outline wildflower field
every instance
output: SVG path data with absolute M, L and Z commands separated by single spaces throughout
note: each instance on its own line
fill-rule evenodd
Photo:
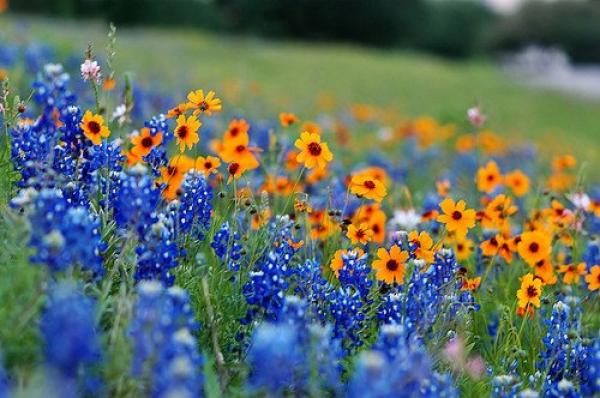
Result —
M 186 40 L 160 31 L 117 32 L 37 21 L 30 25 L 0 17 L 0 360 L 0 397 L 143 397 L 482 397 L 591 397 L 600 395 L 600 185 L 597 105 L 490 80 L 488 66 L 468 66 L 481 80 L 460 78 L 457 66 L 422 63 L 415 69 L 443 71 L 441 81 L 385 83 L 398 63 L 351 50 L 312 81 L 294 79 L 294 70 L 278 70 L 283 64 L 320 69 L 302 56 L 313 56 L 324 63 L 326 50 L 251 42 L 208 46 L 221 55 L 223 71 L 190 43 L 188 59 L 165 56 L 151 46 L 168 50 L 168 40 Z M 234 57 L 251 56 L 256 48 L 266 69 L 249 77 Z M 432 104 L 414 88 L 436 92 L 437 100 Z M 369 102 L 380 89 L 387 104 Z M 190 58 L 210 77 L 197 75 Z M 140 67 L 140 71 L 120 69 L 125 64 Z M 215 40 L 199 34 L 195 42 Z M 338 82 L 328 81 L 340 69 Z M 381 76 L 365 82 L 367 73 Z

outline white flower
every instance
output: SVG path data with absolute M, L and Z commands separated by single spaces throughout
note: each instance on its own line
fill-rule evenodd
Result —
M 93 80 L 97 85 L 100 81 L 101 77 L 100 67 L 96 61 L 91 61 L 90 59 L 86 59 L 80 68 L 82 77 L 84 81 Z
M 411 230 L 415 228 L 421 221 L 421 216 L 415 210 L 411 208 L 411 209 L 402 210 L 402 209 L 394 211 L 394 215 L 390 222 L 396 229 L 400 229 Z
M 486 121 L 486 117 L 478 106 L 476 106 L 468 109 L 467 114 L 469 120 L 474 126 L 478 128 L 482 126 L 485 122 Z
M 121 125 L 126 121 L 126 117 L 127 109 L 125 105 L 121 104 L 116 107 L 112 115 L 112 120 L 117 120 L 118 124 Z
M 587 194 L 583 193 L 575 193 L 573 194 L 568 196 L 569 199 L 577 209 L 586 210 L 589 208 L 591 202 L 590 198 Z

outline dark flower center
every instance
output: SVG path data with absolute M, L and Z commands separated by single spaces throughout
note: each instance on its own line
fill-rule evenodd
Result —
M 153 141 L 152 137 L 144 137 L 141 141 L 141 145 L 146 148 L 149 148 L 153 146 Z
M 200 110 L 202 111 L 206 111 L 209 107 L 208 103 L 205 101 L 203 101 L 198 105 Z
M 393 259 L 391 259 L 386 262 L 386 268 L 390 271 L 396 271 L 399 267 L 399 265 L 397 261 Z
M 537 297 L 538 293 L 537 289 L 534 286 L 530 285 L 527 289 L 527 294 L 529 298 L 533 298 Z
M 376 224 L 372 226 L 372 229 L 375 234 L 379 233 L 380 231 L 381 230 L 379 225 L 377 224 Z
M 244 150 L 247 148 L 243 145 L 239 145 L 236 147 L 236 151 L 239 153 L 244 152 Z
M 320 143 L 312 142 L 308 145 L 308 150 L 311 156 L 318 156 L 321 154 L 322 150 Z
M 228 167 L 228 171 L 230 175 L 235 175 L 238 171 L 240 167 L 239 163 L 233 162 L 235 163 L 231 163 Z
M 529 250 L 533 253 L 534 253 L 538 252 L 539 248 L 539 244 L 535 242 L 534 242 L 529 245 Z
M 375 188 L 375 183 L 373 181 L 369 180 L 368 180 L 364 182 L 364 186 L 369 189 L 371 190 Z
M 167 172 L 169 176 L 172 176 L 176 175 L 178 171 L 176 167 L 172 166 L 168 166 L 167 171 Z
M 92 134 L 99 134 L 101 129 L 101 127 L 99 123 L 95 121 L 91 121 L 89 122 L 88 123 L 88 128 Z
M 181 126 L 180 126 L 177 131 L 177 134 L 180 139 L 185 139 L 185 138 L 188 134 L 188 127 L 185 125 Z
M 212 167 L 212 163 L 208 161 L 204 163 L 204 167 L 207 169 L 211 169 Z
M 490 182 L 494 181 L 495 179 L 495 175 L 491 174 L 488 174 L 487 177 L 487 181 Z
M 462 213 L 460 211 L 454 210 L 452 214 L 452 218 L 455 220 L 460 220 L 462 217 Z
M 230 130 L 230 134 L 231 136 L 235 137 L 239 134 L 239 130 L 240 131 L 238 127 L 232 127 Z

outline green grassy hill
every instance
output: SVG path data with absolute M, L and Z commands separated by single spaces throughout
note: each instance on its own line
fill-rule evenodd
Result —
M 254 113 L 270 114 L 284 110 L 294 111 L 306 117 L 314 113 L 315 98 L 321 93 L 327 93 L 339 105 L 357 102 L 380 105 L 405 116 L 431 115 L 448 121 L 462 118 L 467 108 L 475 103 L 481 103 L 490 117 L 489 126 L 499 133 L 510 137 L 534 139 L 552 151 L 575 153 L 581 161 L 588 160 L 593 171 L 600 163 L 600 157 L 597 150 L 600 144 L 600 103 L 548 91 L 530 89 L 517 84 L 487 61 L 452 62 L 417 54 L 398 51 L 384 51 L 337 44 L 311 44 L 267 41 L 259 39 L 224 36 L 189 30 L 167 30 L 152 28 L 118 29 L 116 67 L 121 71 L 132 71 L 138 80 L 154 83 L 166 89 L 179 88 L 182 98 L 187 89 L 198 87 L 224 89 L 239 93 L 239 100 Z M 29 35 L 56 44 L 65 53 L 84 48 L 90 40 L 101 50 L 105 43 L 106 26 L 95 21 L 72 22 L 6 15 L 0 20 L 2 28 L 25 22 Z

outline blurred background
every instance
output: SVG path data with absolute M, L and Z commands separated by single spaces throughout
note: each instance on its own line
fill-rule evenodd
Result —
M 108 22 L 113 22 L 118 29 L 116 66 L 133 72 L 137 79 L 160 89 L 185 92 L 192 86 L 212 87 L 220 90 L 230 103 L 244 106 L 247 111 L 270 113 L 289 109 L 308 116 L 323 109 L 360 104 L 373 105 L 385 110 L 390 119 L 429 115 L 445 122 L 463 121 L 466 108 L 479 104 L 488 113 L 491 128 L 509 136 L 540 139 L 548 146 L 598 160 L 597 149 L 600 142 L 600 40 L 600 1 L 593 0 L 266 0 L 0 0 L 0 7 L 6 11 L 0 16 L 0 39 L 11 40 L 40 39 L 53 45 L 62 56 L 79 51 L 80 56 L 90 40 L 99 45 L 105 42 Z

